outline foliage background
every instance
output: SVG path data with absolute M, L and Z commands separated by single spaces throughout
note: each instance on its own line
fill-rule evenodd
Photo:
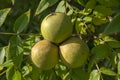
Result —
M 120 80 L 120 0 L 0 0 L 0 80 Z M 68 16 L 72 16 L 71 17 L 74 28 L 73 34 L 82 37 L 82 38 L 88 45 L 90 49 L 90 53 L 91 55 L 88 60 L 86 64 L 82 67 L 76 69 L 72 69 L 59 62 L 53 69 L 45 71 L 40 70 L 34 66 L 32 62 L 31 63 L 30 55 L 31 47 L 37 42 L 43 39 L 43 38 L 40 32 L 40 25 L 43 18 L 51 12 L 63 12 L 67 14 Z

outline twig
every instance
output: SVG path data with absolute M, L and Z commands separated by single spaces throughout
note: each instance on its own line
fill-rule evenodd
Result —
M 4 32 L 0 32 L 0 34 L 5 35 L 15 35 L 28 36 L 32 35 L 37 36 L 42 36 L 39 34 L 28 34 L 18 33 L 14 33 Z
M 4 70 L 1 74 L 0 72 L 0 76 L 1 76 L 6 73 L 6 70 Z
M 98 70 L 100 74 L 101 74 L 100 68 L 99 67 L 96 62 L 95 62 L 97 70 Z M 104 80 L 102 76 L 102 75 L 100 75 L 102 80 Z

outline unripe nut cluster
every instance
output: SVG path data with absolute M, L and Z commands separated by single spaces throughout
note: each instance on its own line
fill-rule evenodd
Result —
M 46 70 L 53 68 L 57 63 L 59 60 L 60 59 L 66 65 L 72 68 L 75 68 L 83 66 L 87 60 L 89 55 L 89 49 L 87 45 L 83 40 L 78 37 L 72 37 L 73 27 L 70 17 L 63 13 L 55 12 L 50 14 L 44 18 L 41 24 L 41 31 L 42 35 L 44 38 L 44 40 L 42 40 L 36 43 L 33 47 L 31 51 L 31 57 L 32 61 L 37 67 L 41 69 Z

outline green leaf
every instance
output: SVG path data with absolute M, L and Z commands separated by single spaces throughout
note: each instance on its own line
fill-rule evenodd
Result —
M 4 8 L 6 9 L 1 9 L 0 12 L 0 27 L 1 27 L 5 20 L 7 16 L 11 9 L 12 8 Z
M 72 78 L 72 80 L 88 80 L 89 78 L 89 73 L 88 73 L 80 68 L 77 68 L 73 69 L 71 76 Z
M 26 29 L 28 24 L 30 20 L 30 10 L 26 12 L 19 17 L 17 19 L 14 24 L 14 30 L 15 32 L 20 33 Z
M 81 20 L 81 18 L 77 18 L 76 22 L 75 23 L 75 28 L 77 33 L 86 34 L 87 32 L 86 31 L 86 27 L 83 26 L 85 25 Z
M 95 26 L 92 24 L 88 24 L 88 28 L 91 32 L 95 32 Z
M 94 10 L 94 13 L 97 12 L 101 14 L 103 16 L 109 16 L 113 14 L 114 12 L 111 8 L 107 8 L 107 7 L 101 5 L 97 5 Z
M 90 74 L 89 80 L 100 80 L 100 72 L 99 74 L 98 70 L 93 70 Z
M 93 17 L 93 19 L 92 20 L 95 25 L 100 25 L 104 24 L 108 22 L 108 19 L 105 17 L 95 17 L 97 16 Z
M 91 59 L 89 63 L 88 64 L 88 72 L 90 73 L 94 64 L 98 62 L 99 61 L 94 58 L 96 57 L 91 57 Z
M 117 74 L 113 71 L 110 69 L 103 67 L 99 69 L 101 70 L 100 71 L 104 74 L 111 76 L 116 76 Z
M 92 21 L 92 17 L 88 16 L 87 16 L 82 19 L 86 22 L 84 23 L 88 23 Z
M 3 64 L 5 56 L 5 48 L 3 47 L 4 48 L 0 48 L 0 65 Z
M 40 76 L 40 74 L 41 70 L 37 68 L 37 67 L 33 65 L 32 68 L 31 75 L 31 79 L 34 80 L 39 80 Z
M 119 59 L 120 59 L 120 55 L 119 55 L 120 53 L 120 48 L 116 48 L 115 51 L 117 53 L 118 53 L 119 57 L 118 55 Z
M 116 56 L 117 58 L 116 54 L 112 53 L 114 54 L 110 54 L 109 58 L 110 60 L 110 64 L 111 62 L 112 67 L 116 68 Z
M 70 75 L 70 71 L 68 72 L 67 68 L 61 61 L 55 66 L 56 72 L 58 76 L 65 75 L 61 77 L 63 78 L 61 79 L 66 79 L 67 78 L 68 79 L 69 78 L 71 74 Z
M 105 44 L 101 44 L 99 45 L 98 45 L 92 48 L 91 52 L 93 56 L 97 59 L 98 57 L 98 59 L 102 59 L 108 57 L 111 52 L 111 51 Z
M 67 72 L 63 77 L 63 80 L 67 80 L 71 78 L 71 71 Z M 73 75 L 72 76 L 73 78 Z M 77 79 L 76 78 L 76 80 L 77 80 Z
M 56 12 L 60 12 L 65 13 L 66 12 L 66 8 L 69 8 L 70 5 L 68 3 L 64 3 L 66 2 L 62 0 L 63 1 L 60 1 L 55 11 Z M 67 11 L 67 15 L 71 15 L 73 12 L 73 10 L 72 9 L 68 9 Z
M 117 17 L 116 15 L 113 19 L 108 25 L 105 29 L 103 33 L 107 35 L 113 34 L 119 32 L 120 32 L 120 12 L 118 15 L 117 13 Z
M 97 0 L 99 3 L 107 7 L 118 7 L 119 5 L 119 4 L 118 0 Z
M 22 55 L 23 50 L 21 46 L 20 48 L 21 42 L 21 38 L 18 36 L 12 36 L 10 39 L 9 43 L 8 48 L 7 60 L 12 60 L 14 64 L 16 67 L 20 67 L 23 57 L 23 53 Z
M 89 0 L 85 6 L 86 9 L 94 9 L 96 5 L 96 0 Z
M 14 65 L 12 61 L 13 60 L 9 60 L 0 65 L 2 67 L 8 67 Z
M 61 1 L 58 5 L 55 11 L 56 12 L 63 12 L 64 13 L 66 9 L 65 6 L 65 1 Z
M 14 70 L 14 66 L 13 65 L 9 67 L 8 67 L 6 72 L 6 76 L 7 80 L 13 80 L 13 76 L 15 71 Z
M 39 75 L 40 80 L 57 80 L 57 79 L 52 79 L 53 76 L 54 76 L 53 72 L 55 72 L 52 69 L 44 71 L 41 72 L 41 75 Z M 39 71 L 37 70 L 37 72 Z M 38 74 L 38 73 L 37 74 Z M 35 76 L 35 75 L 34 76 Z M 52 75 L 53 75 L 53 76 Z M 34 79 L 34 78 L 33 79 Z
M 88 16 L 90 13 L 91 15 L 92 9 L 82 9 L 84 10 L 80 10 L 79 12 L 81 15 Z M 82 18 L 81 16 L 80 18 Z
M 77 33 L 80 33 L 80 27 L 84 25 L 80 25 L 81 19 L 82 18 L 77 18 L 75 24 L 75 29 Z
M 119 75 L 118 80 L 120 80 L 120 76 Z
M 67 13 L 68 16 L 73 14 L 73 10 L 69 9 L 69 11 Z
M 33 69 L 32 66 L 31 66 L 28 64 L 22 68 L 22 76 L 25 77 L 30 74 L 30 73 Z M 36 74 L 36 76 L 37 76 L 37 75 Z M 34 77 L 34 79 L 35 79 L 35 78 Z
M 114 41 L 118 41 L 114 38 L 103 34 L 100 34 L 100 36 L 105 42 Z
M 118 63 L 118 68 L 117 66 L 119 76 L 120 74 L 120 60 Z
M 57 1 L 58 3 L 58 0 L 40 0 L 40 2 L 35 13 L 37 16 L 39 14 L 49 7 L 53 6 Z
M 14 6 L 15 1 L 16 0 L 11 0 L 11 1 Z
M 16 70 L 13 76 L 13 79 L 11 80 L 21 80 L 21 73 L 17 70 Z
M 102 34 L 101 37 L 105 43 L 106 42 L 111 48 L 120 48 L 120 41 L 119 41 L 112 37 L 108 36 Z
M 107 44 L 112 48 L 120 48 L 120 42 L 118 41 L 108 41 Z

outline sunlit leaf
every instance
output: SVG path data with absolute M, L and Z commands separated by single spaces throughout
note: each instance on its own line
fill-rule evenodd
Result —
M 92 11 L 92 9 L 84 9 L 79 12 L 79 13 L 86 16 L 90 14 Z
M 69 9 L 69 12 L 68 10 L 67 15 L 72 15 L 73 11 L 74 10 Z
M 19 17 L 17 19 L 14 24 L 14 31 L 18 33 L 20 33 L 26 29 L 30 19 L 30 10 L 26 12 Z
M 15 1 L 16 0 L 11 0 L 11 1 L 14 6 Z
M 17 70 L 16 70 L 13 76 L 13 79 L 11 80 L 21 80 L 21 73 Z
M 66 1 L 61 1 L 58 5 L 55 11 L 55 12 L 59 12 L 66 13 L 68 15 L 72 15 L 73 11 L 74 10 L 70 9 L 70 4 L 66 3 L 64 2 Z
M 71 72 L 67 72 L 63 77 L 63 80 L 68 80 L 71 76 Z M 72 76 L 73 76 L 73 75 L 72 74 Z
M 6 9 L 1 9 L 0 12 L 0 27 L 1 27 L 5 20 L 7 16 L 11 9 L 12 8 L 4 8 Z
M 99 69 L 101 70 L 100 71 L 104 74 L 112 76 L 116 76 L 117 74 L 113 71 L 110 69 L 103 67 Z
M 64 13 L 66 9 L 65 6 L 65 1 L 61 1 L 58 5 L 55 12 L 63 12 Z
M 88 16 L 84 17 L 83 20 L 87 23 L 92 21 L 92 17 Z
M 86 34 L 87 32 L 86 31 L 86 27 L 83 26 L 86 25 L 82 22 L 80 18 L 77 18 L 76 22 L 75 23 L 75 28 L 77 33 Z
M 25 77 L 30 74 L 31 70 L 32 72 L 32 67 L 29 65 L 25 66 L 22 68 L 22 73 L 23 77 Z
M 79 28 L 81 20 L 82 19 L 78 18 L 76 19 L 75 28 L 77 33 L 80 33 L 80 28 L 79 30 L 80 26 Z
M 100 80 L 100 72 L 99 74 L 98 70 L 93 70 L 90 74 L 89 80 Z
M 119 32 L 120 32 L 120 14 L 118 14 L 118 15 L 113 18 L 113 19 L 108 25 L 105 29 L 103 33 L 107 35 L 113 34 Z
M 53 6 L 57 1 L 58 3 L 58 0 L 40 0 L 40 2 L 35 13 L 37 16 L 39 14 L 49 7 Z
M 5 48 L 3 47 L 4 48 L 0 48 L 0 65 L 4 62 L 5 54 Z
M 120 80 L 120 77 L 118 77 L 118 80 Z
M 4 67 L 8 67 L 14 65 L 12 61 L 13 60 L 9 60 L 7 61 L 6 61 L 2 64 L 0 66 Z

